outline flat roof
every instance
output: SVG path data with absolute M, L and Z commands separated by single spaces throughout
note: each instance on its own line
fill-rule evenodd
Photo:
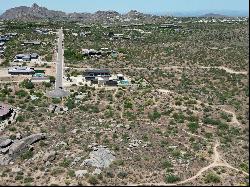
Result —
M 34 72 L 34 69 L 29 67 L 13 67 L 8 70 L 10 72 Z

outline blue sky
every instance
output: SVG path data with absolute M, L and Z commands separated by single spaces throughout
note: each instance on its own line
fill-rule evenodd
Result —
M 56 10 L 61 10 L 67 12 L 94 12 L 98 10 L 115 10 L 122 13 L 131 10 L 137 10 L 142 12 L 153 13 L 176 12 L 188 12 L 205 10 L 208 11 L 224 10 L 249 11 L 249 0 L 0 0 L 0 10 L 3 11 L 7 9 L 23 5 L 26 6 L 30 6 L 34 3 L 36 3 L 40 6 L 48 7 L 46 8 Z

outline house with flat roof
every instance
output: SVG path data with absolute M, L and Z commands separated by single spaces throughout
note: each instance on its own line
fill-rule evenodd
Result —
M 4 50 L 0 50 L 0 55 L 3 55 L 4 54 Z
M 94 49 L 82 49 L 82 54 L 85 56 L 89 56 L 100 55 L 103 53 L 100 51 L 98 51 Z
M 39 34 L 48 34 L 49 32 L 49 30 L 47 29 L 36 29 L 33 31 Z
M 39 57 L 40 56 L 36 53 L 32 53 L 28 54 L 29 53 L 25 54 L 19 54 L 15 56 L 14 62 L 27 62 L 32 60 L 30 59 L 38 59 Z
M 1 35 L 0 38 L 0 42 L 6 42 L 10 40 L 10 38 L 4 35 Z
M 24 40 L 23 45 L 40 45 L 41 43 L 41 41 L 25 41 Z
M 26 61 L 30 61 L 31 60 L 30 55 L 31 54 L 17 54 L 15 57 L 15 61 L 14 59 L 15 62 Z
M 35 73 L 34 68 L 28 67 L 20 67 L 16 66 L 18 67 L 12 67 L 8 69 L 8 73 L 12 75 L 31 75 Z
M 111 77 L 111 72 L 109 70 L 105 69 L 96 69 L 92 70 L 86 70 L 84 73 L 85 80 L 93 80 L 97 78 L 98 77 L 107 78 Z
M 124 36 L 124 34 L 116 33 L 118 34 L 114 34 L 113 37 L 114 38 L 123 38 Z
M 162 24 L 158 27 L 161 28 L 169 28 L 176 29 L 182 27 L 175 24 Z

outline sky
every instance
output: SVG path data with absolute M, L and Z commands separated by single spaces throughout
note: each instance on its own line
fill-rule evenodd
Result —
M 249 0 L 0 0 L 0 11 L 4 11 L 7 9 L 19 6 L 30 6 L 34 3 L 36 3 L 40 6 L 43 6 L 49 9 L 56 10 L 61 10 L 67 12 L 95 12 L 99 10 L 114 10 L 123 13 L 127 12 L 131 10 L 135 10 L 146 13 L 157 13 L 178 12 L 182 12 L 207 11 L 216 11 L 225 10 L 242 11 L 249 12 Z

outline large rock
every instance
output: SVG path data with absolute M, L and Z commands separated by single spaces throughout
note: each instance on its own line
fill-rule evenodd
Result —
M 9 151 L 9 147 L 4 147 L 6 148 L 1 148 L 0 151 L 0 153 L 5 154 Z
M 27 137 L 20 140 L 16 141 L 10 146 L 9 153 L 10 156 L 15 156 L 27 148 L 32 144 L 40 140 L 45 138 L 45 134 L 44 133 L 41 133 L 37 134 L 31 135 Z
M 49 151 L 51 152 L 46 152 L 44 156 L 43 157 L 43 161 L 45 162 L 50 161 L 50 162 L 55 160 L 57 152 L 56 154 L 56 151 Z
M 101 174 L 102 171 L 98 168 L 97 168 L 93 171 L 92 175 L 97 175 Z
M 0 147 L 3 148 L 9 146 L 12 142 L 12 140 L 6 137 L 2 137 L 1 139 L 0 137 Z
M 11 159 L 12 158 L 7 155 L 0 155 L 0 166 L 3 165 L 8 165 L 10 163 Z
M 77 170 L 79 171 L 75 171 L 75 175 L 77 178 L 81 178 L 89 172 L 86 170 Z
M 95 167 L 100 168 L 104 168 L 109 167 L 110 164 L 115 160 L 115 156 L 111 153 L 111 151 L 106 148 L 99 146 L 100 147 L 95 147 L 93 151 L 90 154 L 90 159 L 85 159 L 81 165 L 86 165 Z

